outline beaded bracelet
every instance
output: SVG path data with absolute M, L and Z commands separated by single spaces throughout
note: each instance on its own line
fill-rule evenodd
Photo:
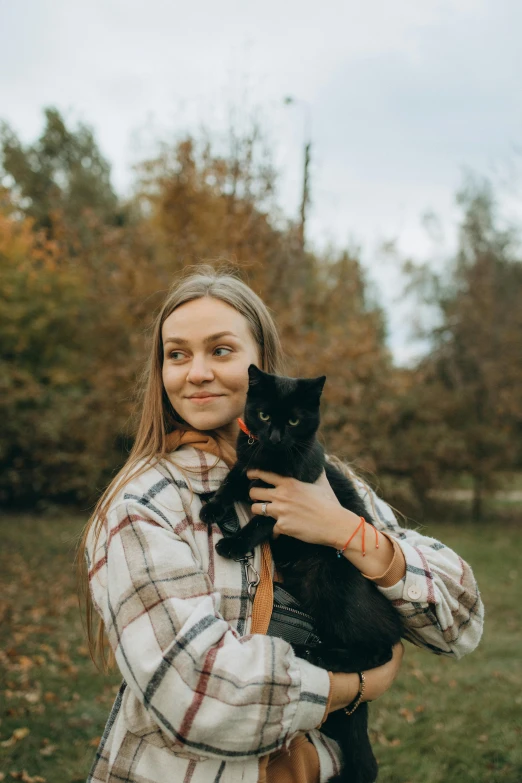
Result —
M 365 557 L 365 537 L 366 521 L 363 516 L 359 516 L 361 521 L 346 543 L 342 549 L 336 550 L 337 556 L 341 557 L 343 553 L 362 525 L 362 553 Z M 376 548 L 379 549 L 379 541 L 378 532 L 376 528 L 372 525 L 375 533 L 376 539 Z
M 360 704 L 362 699 L 365 687 L 365 677 L 363 672 L 357 672 L 359 679 L 359 689 L 358 693 L 355 698 L 350 704 L 343 708 L 346 715 L 351 715 L 357 708 Z

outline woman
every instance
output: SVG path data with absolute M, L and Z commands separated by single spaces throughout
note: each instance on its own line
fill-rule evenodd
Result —
M 275 574 L 268 541 L 256 549 L 252 566 L 219 557 L 214 548 L 222 533 L 199 522 L 199 512 L 207 494 L 216 490 L 236 458 L 234 447 L 248 387 L 248 366 L 252 363 L 273 374 L 282 372 L 282 354 L 275 325 L 265 305 L 249 287 L 234 277 L 207 268 L 180 281 L 169 294 L 156 320 L 137 437 L 126 465 L 102 495 L 86 528 L 78 553 L 88 570 L 87 608 L 89 640 L 93 657 L 103 649 L 104 633 L 124 679 L 114 703 L 89 776 L 91 783 L 121 780 L 148 783 L 304 782 L 321 783 L 340 771 L 339 745 L 319 730 L 329 712 L 352 704 L 358 695 L 359 677 L 355 672 L 333 674 L 296 657 L 287 640 L 266 633 L 270 622 Z M 471 569 L 456 553 L 433 539 L 399 527 L 392 510 L 345 466 L 357 485 L 379 532 L 366 537 L 364 557 L 358 517 L 340 506 L 324 475 L 313 486 L 271 474 L 261 474 L 275 489 L 251 489 L 252 507 L 235 504 L 240 524 L 264 510 L 277 520 L 273 535 L 284 534 L 339 549 L 352 537 L 343 554 L 397 607 L 412 642 L 434 652 L 458 658 L 476 648 L 482 633 L 483 606 Z M 389 688 L 399 669 L 404 646 L 399 643 L 389 664 L 366 672 L 365 700 L 374 700 Z M 101 618 L 96 643 L 92 633 L 92 605 Z M 253 601 L 248 590 L 257 572 L 259 579 Z

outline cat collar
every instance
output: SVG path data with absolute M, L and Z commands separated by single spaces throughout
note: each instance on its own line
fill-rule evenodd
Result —
M 247 435 L 248 435 L 248 445 L 252 445 L 255 441 L 259 439 L 249 431 L 244 422 L 241 418 L 238 418 L 237 420 L 241 430 Z

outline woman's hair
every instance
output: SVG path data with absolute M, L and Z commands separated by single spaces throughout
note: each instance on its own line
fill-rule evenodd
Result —
M 149 355 L 139 383 L 137 408 L 139 421 L 133 446 L 125 463 L 101 495 L 81 534 L 76 555 L 78 592 L 84 607 L 87 637 L 90 654 L 95 666 L 99 658 L 106 673 L 115 660 L 109 647 L 109 661 L 105 659 L 106 641 L 103 620 L 99 618 L 97 633 L 93 632 L 94 609 L 88 583 L 86 545 L 89 535 L 94 534 L 94 552 L 109 508 L 116 495 L 130 480 L 139 476 L 166 456 L 166 435 L 175 429 L 179 419 L 164 389 L 162 377 L 163 352 L 162 331 L 163 323 L 176 308 L 190 301 L 205 297 L 210 297 L 224 302 L 233 307 L 246 318 L 253 337 L 259 349 L 262 370 L 278 375 L 284 372 L 285 361 L 276 325 L 268 309 L 259 296 L 237 276 L 236 272 L 225 268 L 217 269 L 207 264 L 187 269 L 173 284 L 151 327 L 151 342 Z

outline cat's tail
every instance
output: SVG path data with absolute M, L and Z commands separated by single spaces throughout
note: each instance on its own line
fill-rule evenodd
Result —
M 351 716 L 342 713 L 341 719 L 336 722 L 336 733 L 339 732 L 335 738 L 340 746 L 343 754 L 343 764 L 341 772 L 328 780 L 328 783 L 374 783 L 378 775 L 378 765 L 371 746 L 368 734 L 368 704 L 364 701 Z

